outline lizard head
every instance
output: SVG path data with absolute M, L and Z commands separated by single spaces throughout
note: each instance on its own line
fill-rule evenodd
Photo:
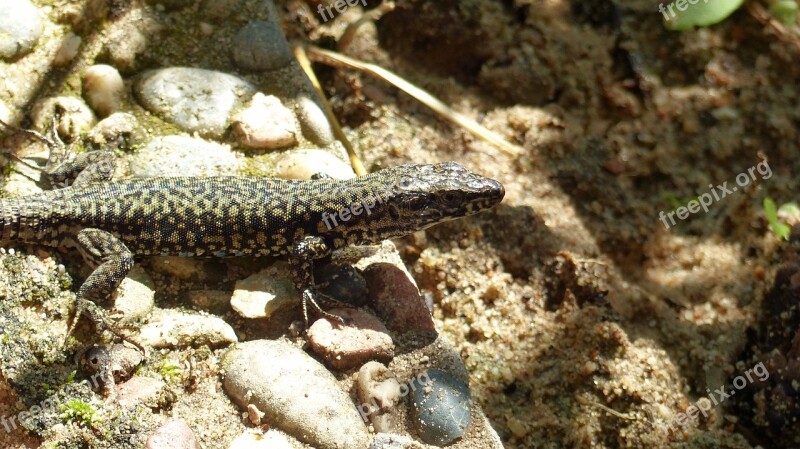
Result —
M 379 186 L 372 190 L 370 199 L 364 201 L 364 208 L 370 207 L 369 213 L 363 214 L 358 219 L 345 223 L 342 230 L 350 242 L 375 243 L 388 238 L 400 237 L 445 221 L 472 215 L 499 203 L 504 195 L 504 187 L 499 182 L 471 172 L 455 162 L 447 162 L 430 165 L 404 165 L 386 169 L 362 178 L 367 185 Z

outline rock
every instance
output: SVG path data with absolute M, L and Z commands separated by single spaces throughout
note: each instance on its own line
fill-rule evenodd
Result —
M 235 175 L 243 163 L 231 151 L 229 146 L 207 141 L 193 137 L 172 135 L 154 139 L 138 151 L 129 157 L 131 174 L 135 177 L 176 176 L 206 176 Z
M 146 72 L 135 84 L 135 92 L 138 99 L 149 111 L 189 132 L 197 132 L 212 137 L 220 138 L 227 129 L 229 116 L 234 109 L 240 107 L 254 95 L 256 89 L 249 83 L 239 78 L 220 72 L 202 69 L 181 67 L 173 67 Z
M 412 419 L 412 424 L 420 437 L 426 443 L 441 446 L 447 445 L 462 437 L 471 422 L 470 395 L 468 386 L 452 375 L 445 371 L 434 368 L 427 370 L 427 381 L 424 387 L 413 389 L 410 394 L 410 404 Z
M 340 308 L 327 310 L 332 314 L 340 316 L 350 321 L 344 326 L 328 318 L 323 318 L 314 322 L 308 330 L 308 339 L 311 350 L 322 357 L 328 365 L 338 370 L 345 371 L 359 366 L 370 360 L 390 362 L 394 355 L 394 344 L 385 327 L 377 318 L 359 309 L 352 309 Z
M 35 46 L 43 30 L 42 21 L 38 9 L 28 0 L 0 0 L 0 37 L 0 58 L 7 59 L 13 59 L 29 53 Z
M 232 343 L 239 341 L 233 329 L 224 321 L 217 317 L 203 314 L 186 312 L 174 310 L 156 310 L 152 320 L 141 328 L 139 336 L 141 343 L 157 348 L 178 348 L 207 345 L 215 347 Z
M 131 114 L 122 112 L 118 112 L 110 115 L 95 125 L 91 130 L 87 136 L 90 142 L 96 146 L 106 149 L 113 149 L 128 150 L 143 143 L 146 137 L 145 133 L 140 127 L 136 117 Z
M 0 98 L 0 120 L 7 124 L 13 124 L 13 119 L 11 111 L 5 103 Z M 8 132 L 8 128 L 4 127 L 5 126 L 0 126 L 0 137 L 3 137 Z
M 174 418 L 167 421 L 156 429 L 148 438 L 145 445 L 145 449 L 201 449 L 196 440 L 193 432 L 184 420 Z
M 390 329 L 399 333 L 416 332 L 435 334 L 435 327 L 430 312 L 411 275 L 407 271 L 394 246 L 391 242 L 386 242 L 381 245 L 379 252 L 358 262 L 356 268 L 361 269 L 369 290 L 369 297 L 374 309 L 382 320 Z
M 147 8 L 131 8 L 125 20 L 115 22 L 119 25 L 112 28 L 107 39 L 104 54 L 109 63 L 124 73 L 131 73 L 138 70 L 137 57 L 145 52 L 149 47 L 158 45 L 159 36 L 164 27 L 160 22 L 157 16 Z
M 110 347 L 100 346 L 96 345 L 85 351 L 80 359 L 80 366 L 87 372 L 94 375 L 93 378 L 99 378 L 107 392 L 111 390 L 115 384 L 129 378 L 137 367 L 143 361 L 144 356 L 137 348 L 133 348 L 122 344 L 116 344 Z
M 365 304 L 369 293 L 366 282 L 362 275 L 354 268 L 349 264 L 325 264 L 320 267 L 314 272 L 315 280 L 320 286 L 320 292 L 325 294 L 337 300 L 356 306 L 360 306 Z
M 257 92 L 253 97 L 248 107 L 233 116 L 232 125 L 238 136 L 241 144 L 250 148 L 267 149 L 272 149 L 294 145 L 297 141 L 296 136 L 298 128 L 294 114 L 281 103 L 279 99 L 273 96 L 266 96 Z
M 363 419 L 370 421 L 377 432 L 388 432 L 399 422 L 396 407 L 402 397 L 400 384 L 393 373 L 380 363 L 372 361 L 363 365 L 359 370 L 356 385 L 358 398 L 360 402 L 358 409 Z
M 297 101 L 297 114 L 301 127 L 303 135 L 310 141 L 316 145 L 323 146 L 327 146 L 334 142 L 335 138 L 330 125 L 322 108 L 313 100 L 306 96 L 300 96 Z
M 324 173 L 336 179 L 351 179 L 355 177 L 355 174 L 350 166 L 346 164 L 329 152 L 316 149 L 308 149 L 290 151 L 281 156 L 276 163 L 276 175 L 281 178 L 286 179 L 310 179 L 312 175 L 319 173 Z
M 293 447 L 285 435 L 273 429 L 271 429 L 265 433 L 251 430 L 247 431 L 238 437 L 230 444 L 229 449 L 292 449 Z
M 83 95 L 87 102 L 99 115 L 104 117 L 120 109 L 125 93 L 125 86 L 121 75 L 113 66 L 99 64 L 89 67 L 83 75 Z
M 114 296 L 113 313 L 122 315 L 118 320 L 120 324 L 133 323 L 142 319 L 148 315 L 154 307 L 155 303 L 155 288 L 152 280 L 146 272 L 139 266 L 134 266 L 126 277 L 121 283 Z
M 49 97 L 35 104 L 31 112 L 31 116 L 34 127 L 40 131 L 50 130 L 57 112 L 58 116 L 57 130 L 61 138 L 71 141 L 88 131 L 93 127 L 96 122 L 94 114 L 90 108 L 80 99 L 76 97 L 60 96 L 62 97 Z
M 294 305 L 299 302 L 300 294 L 295 288 L 292 281 L 287 277 L 288 269 L 285 264 L 279 263 L 237 282 L 230 303 L 232 308 L 244 318 L 264 318 L 272 316 L 276 311 L 288 305 Z
M 116 386 L 116 400 L 120 407 L 130 407 L 141 404 L 151 407 L 157 406 L 159 397 L 166 384 L 161 380 L 149 377 L 139 376 L 135 376 L 126 382 Z
M 53 59 L 53 64 L 57 66 L 63 66 L 69 63 L 77 56 L 82 40 L 80 36 L 69 31 L 63 38 L 60 46 Z
M 223 314 L 230 309 L 231 298 L 232 296 L 231 292 L 227 291 L 201 290 L 195 290 L 186 292 L 182 295 L 185 302 L 190 304 L 199 309 L 208 311 L 214 314 Z
M 366 428 L 350 398 L 341 388 L 333 375 L 318 362 L 301 350 L 284 341 L 258 340 L 236 345 L 224 355 L 221 365 L 224 371 L 223 388 L 244 409 L 249 404 L 254 404 L 266 414 L 266 422 L 304 442 L 319 449 L 359 448 L 367 446 L 370 439 Z
M 278 24 L 271 22 L 253 21 L 241 29 L 234 37 L 232 43 L 233 62 L 241 69 L 256 72 L 270 71 L 288 66 L 293 60 L 292 52 Z
M 377 433 L 374 438 L 368 449 L 424 449 L 424 446 L 408 437 L 386 433 Z

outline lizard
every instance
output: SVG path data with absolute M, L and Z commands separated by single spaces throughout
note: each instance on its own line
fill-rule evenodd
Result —
M 344 181 L 322 174 L 303 180 L 237 176 L 136 178 L 111 180 L 115 155 L 106 149 L 75 154 L 40 134 L 26 130 L 50 145 L 50 155 L 44 170 L 55 189 L 29 196 L 0 199 L 0 247 L 25 244 L 77 250 L 93 271 L 78 288 L 68 336 L 82 316 L 92 320 L 98 333 L 107 329 L 124 340 L 131 341 L 106 320 L 104 311 L 97 305 L 109 298 L 132 268 L 135 257 L 176 255 L 191 257 L 286 256 L 294 273 L 294 283 L 301 295 L 303 315 L 307 326 L 309 306 L 322 315 L 342 319 L 323 310 L 317 301 L 326 299 L 317 291 L 313 275 L 314 262 L 345 246 L 377 244 L 384 240 L 401 237 L 445 221 L 474 214 L 498 204 L 505 195 L 502 183 L 472 172 L 455 162 L 400 165 Z

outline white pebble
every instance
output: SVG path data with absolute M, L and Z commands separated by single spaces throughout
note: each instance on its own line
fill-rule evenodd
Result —
M 96 65 L 89 67 L 83 77 L 83 90 L 84 96 L 88 104 L 101 116 L 106 116 L 120 109 L 124 93 L 125 86 L 122 78 L 118 70 L 111 66 L 107 65 Z
M 73 60 L 77 55 L 83 38 L 75 34 L 70 32 L 63 39 L 61 45 L 53 59 L 53 63 L 58 66 L 61 66 L 66 64 Z
M 336 179 L 350 179 L 356 177 L 351 167 L 329 152 L 316 149 L 307 149 L 287 152 L 283 155 L 276 164 L 277 176 L 284 179 L 310 179 L 312 175 L 319 173 L 324 173 Z
M 232 125 L 243 145 L 251 148 L 266 149 L 272 149 L 290 146 L 296 143 L 297 126 L 294 114 L 282 104 L 280 100 L 273 96 L 266 96 L 261 93 L 256 93 L 251 100 L 249 105 L 232 118 Z

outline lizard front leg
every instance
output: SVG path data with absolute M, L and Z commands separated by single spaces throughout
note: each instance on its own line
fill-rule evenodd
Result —
M 296 288 L 301 292 L 303 315 L 306 326 L 308 328 L 308 306 L 312 307 L 314 311 L 323 316 L 345 324 L 345 318 L 327 312 L 320 307 L 319 302 L 324 301 L 330 303 L 336 303 L 343 304 L 329 298 L 317 291 L 313 273 L 314 261 L 329 256 L 332 251 L 322 238 L 317 236 L 306 236 L 294 245 L 291 250 L 289 259 L 290 265 L 294 270 Z
M 144 352 L 144 348 L 137 342 L 128 337 L 107 322 L 105 314 L 95 303 L 107 300 L 117 288 L 133 266 L 133 256 L 130 250 L 118 239 L 113 235 L 100 229 L 88 228 L 80 231 L 77 236 L 77 248 L 86 262 L 94 270 L 80 287 L 76 296 L 76 309 L 67 335 L 71 335 L 81 316 L 89 318 L 95 326 L 98 333 L 108 330 L 121 339 L 130 342 Z
M 94 182 L 110 180 L 114 172 L 116 157 L 112 151 L 91 151 L 74 155 L 52 151 L 45 170 L 53 186 L 65 187 L 69 185 L 78 186 L 84 185 Z

